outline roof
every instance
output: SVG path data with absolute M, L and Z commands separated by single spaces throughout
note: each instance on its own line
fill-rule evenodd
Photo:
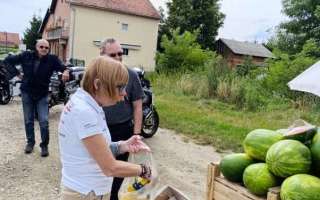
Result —
M 149 0 L 70 0 L 69 2 L 74 5 L 78 5 L 88 7 L 103 9 L 115 12 L 133 15 L 145 17 L 159 20 L 160 16 L 158 12 L 153 6 Z
M 220 37 L 219 41 L 223 42 L 233 53 L 243 55 L 253 56 L 257 57 L 270 58 L 274 57 L 272 53 L 266 47 L 261 44 L 246 42 L 244 42 L 233 40 L 221 38 Z
M 2 32 L 0 32 L 0 45 L 17 45 L 17 47 L 20 43 L 19 33 L 18 35 L 18 33 Z
M 45 26 L 47 23 L 49 19 L 51 13 L 52 14 L 53 14 L 55 10 L 57 2 L 57 0 L 52 0 L 51 3 L 50 7 L 47 10 L 45 16 L 42 21 L 41 25 L 39 29 L 39 33 L 43 33 Z

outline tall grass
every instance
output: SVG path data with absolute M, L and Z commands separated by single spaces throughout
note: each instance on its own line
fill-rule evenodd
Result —
M 153 74 L 150 76 L 156 97 L 156 104 L 160 117 L 160 125 L 161 127 L 175 130 L 180 133 L 187 134 L 201 144 L 209 144 L 213 145 L 220 150 L 229 149 L 238 152 L 242 151 L 242 142 L 247 133 L 258 128 L 264 128 L 274 130 L 287 127 L 295 120 L 301 118 L 313 124 L 320 125 L 320 113 L 308 107 L 302 108 L 296 108 L 292 102 L 284 100 L 280 97 L 270 99 L 265 109 L 258 109 L 253 111 L 239 107 L 237 104 L 246 104 L 247 107 L 254 106 L 259 106 L 261 103 L 259 98 L 263 98 L 256 94 L 259 88 L 249 88 L 253 85 L 246 80 L 238 77 L 230 82 L 223 83 L 229 87 L 229 102 L 225 103 L 221 101 L 216 97 L 209 97 L 208 87 L 202 86 L 207 89 L 201 89 L 202 85 L 206 83 L 208 86 L 208 80 L 203 72 L 188 74 Z M 206 93 L 208 96 L 204 97 Z M 244 101 L 244 103 L 239 102 Z

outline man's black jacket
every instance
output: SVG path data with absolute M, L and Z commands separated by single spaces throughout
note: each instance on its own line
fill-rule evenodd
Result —
M 27 51 L 17 55 L 8 56 L 4 61 L 7 66 L 11 68 L 17 65 L 21 65 L 23 72 L 23 76 L 22 83 L 20 89 L 24 92 L 29 93 L 33 98 L 37 99 L 42 97 L 48 94 L 48 89 L 51 75 L 55 71 L 64 71 L 66 68 L 57 56 L 49 54 L 43 57 L 39 58 L 37 53 L 32 51 Z M 13 75 L 19 75 L 19 70 L 11 70 L 17 73 Z

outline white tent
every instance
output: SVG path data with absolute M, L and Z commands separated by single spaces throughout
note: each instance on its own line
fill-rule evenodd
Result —
M 319 61 L 313 65 L 299 75 L 288 83 L 289 88 L 292 90 L 302 91 L 315 94 L 315 95 L 320 96 L 320 61 Z

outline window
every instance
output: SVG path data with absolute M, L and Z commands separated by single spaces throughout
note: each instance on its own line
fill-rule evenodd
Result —
M 128 31 L 128 24 L 122 23 L 122 31 Z
M 123 48 L 123 55 L 124 55 L 128 56 L 129 52 L 129 49 L 125 48 Z

